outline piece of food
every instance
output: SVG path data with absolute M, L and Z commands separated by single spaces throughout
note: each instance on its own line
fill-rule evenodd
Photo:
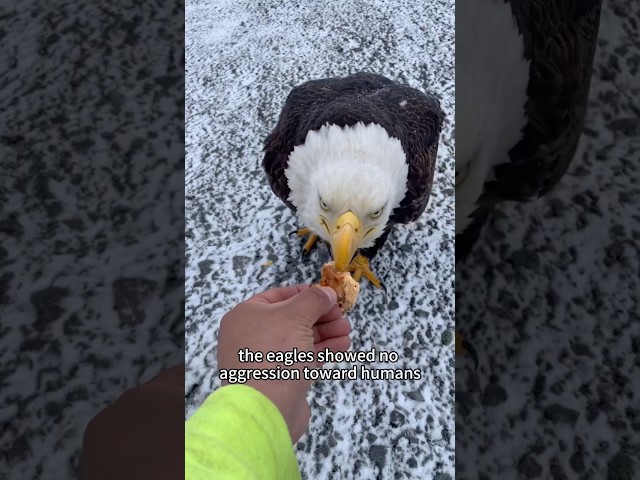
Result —
M 344 314 L 351 310 L 355 304 L 359 293 L 360 287 L 359 283 L 354 280 L 349 272 L 341 272 L 337 270 L 334 262 L 330 262 L 323 265 L 321 272 L 322 276 L 319 285 L 329 287 L 336 291 L 337 297 L 337 304 Z

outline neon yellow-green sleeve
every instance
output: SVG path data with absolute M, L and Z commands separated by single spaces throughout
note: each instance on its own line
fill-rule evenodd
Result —
M 185 480 L 239 479 L 244 480 L 286 480 L 301 479 L 299 469 L 286 423 L 277 407 L 266 397 L 256 389 L 242 384 L 223 386 L 210 395 L 196 412 L 185 423 Z

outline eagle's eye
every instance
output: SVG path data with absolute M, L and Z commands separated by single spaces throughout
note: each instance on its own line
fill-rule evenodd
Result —
M 327 204 L 320 198 L 320 206 L 322 210 L 326 212 L 329 211 L 329 208 Z
M 382 213 L 384 208 L 383 207 L 370 214 L 370 217 L 375 219 L 376 218 L 380 217 L 380 216 Z

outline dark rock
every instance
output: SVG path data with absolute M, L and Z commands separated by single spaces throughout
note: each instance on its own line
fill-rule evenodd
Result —
M 625 256 L 625 244 L 622 242 L 615 242 L 615 243 L 608 245 L 604 250 L 605 253 L 604 262 L 607 267 L 611 267 L 617 263 L 621 263 L 624 262 Z
M 536 269 L 539 265 L 539 259 L 537 253 L 526 249 L 521 249 L 514 252 L 511 256 L 510 260 L 514 266 L 523 268 L 528 269 Z
M 48 417 L 54 417 L 58 415 L 62 410 L 63 409 L 61 404 L 57 402 L 47 402 L 44 409 Z
M 449 474 L 445 473 L 439 473 L 435 475 L 434 480 L 452 480 L 451 476 Z
M 407 244 L 404 244 L 400 246 L 400 250 L 403 252 L 410 254 L 413 253 L 413 248 L 412 246 Z
M 569 477 L 567 475 L 562 468 L 562 466 L 558 463 L 553 463 L 550 468 L 550 470 L 551 476 L 553 480 L 568 480 Z
M 90 397 L 89 392 L 86 387 L 82 386 L 76 388 L 72 391 L 67 394 L 65 401 L 67 404 L 73 402 L 86 400 Z
M 33 338 L 26 338 L 22 340 L 20 346 L 20 350 L 24 352 L 37 351 L 43 351 L 49 343 L 49 339 L 41 337 L 42 336 L 38 336 Z
M 534 397 L 538 400 L 539 400 L 543 392 L 544 392 L 546 380 L 546 375 L 542 374 L 538 374 L 535 378 L 533 387 L 533 391 Z
M 213 263 L 213 261 L 209 260 L 204 260 L 200 262 L 199 261 L 198 266 L 200 270 L 200 274 L 201 276 L 205 276 L 211 273 L 212 269 L 211 267 Z
M 393 428 L 397 427 L 405 423 L 406 418 L 404 414 L 397 410 L 394 410 L 391 414 L 390 419 L 390 423 Z
M 33 453 L 30 440 L 26 434 L 22 434 L 11 441 L 11 446 L 5 450 L 4 454 L 4 458 L 11 462 L 16 462 L 20 460 L 31 457 Z
M 63 314 L 65 310 L 61 305 L 63 301 L 70 293 L 68 289 L 60 287 L 53 286 L 37 291 L 31 295 L 31 301 L 36 311 L 37 318 L 34 326 L 39 330 L 46 327 L 55 321 Z
M 558 381 L 551 385 L 550 390 L 553 394 L 557 395 L 561 395 L 564 391 L 564 385 L 562 381 Z
M 498 384 L 493 383 L 488 385 L 483 392 L 482 401 L 483 406 L 496 406 L 506 401 L 508 397 L 506 391 Z
M 640 134 L 640 122 L 637 118 L 630 117 L 626 118 L 619 118 L 611 121 L 607 124 L 607 128 L 628 137 L 635 136 Z
M 618 452 L 609 462 L 607 466 L 607 480 L 633 480 L 637 479 L 634 462 L 632 457 L 623 452 Z
M 330 449 L 328 445 L 324 443 L 321 443 L 316 445 L 315 452 L 315 456 L 320 458 L 324 458 L 325 459 L 330 457 L 331 453 Z
M 64 220 L 64 222 L 63 223 L 73 230 L 80 231 L 84 228 L 84 221 L 80 218 L 72 218 L 70 219 Z
M 417 391 L 413 391 L 407 392 L 407 394 L 406 395 L 411 399 L 418 402 L 424 402 L 424 398 L 420 391 L 415 390 Z
M 0 221 L 0 232 L 12 236 L 16 236 L 18 237 L 24 235 L 24 229 L 21 224 L 16 217 L 12 215 Z
M 582 356 L 590 356 L 593 354 L 590 348 L 585 344 L 584 344 L 577 341 L 575 342 L 571 342 L 571 348 L 573 352 L 577 355 Z
M 428 414 L 427 417 L 427 424 L 430 426 L 428 427 L 432 427 L 434 423 L 434 419 L 432 415 Z
M 12 272 L 6 272 L 0 276 L 0 305 L 10 303 L 11 299 L 8 293 L 10 290 L 11 282 L 15 276 Z
M 585 468 L 584 454 L 584 450 L 581 440 L 577 439 L 574 451 L 569 460 L 570 466 L 574 472 L 579 473 L 584 472 Z
M 127 325 L 139 325 L 145 320 L 144 304 L 151 296 L 157 287 L 157 282 L 143 278 L 136 278 L 120 277 L 115 280 L 112 285 L 113 299 L 114 308 L 118 315 L 121 322 Z
M 237 277 L 241 277 L 245 275 L 246 271 L 245 267 L 250 260 L 250 258 L 246 256 L 234 256 L 232 259 L 232 265 L 235 273 Z
M 527 455 L 522 458 L 518 465 L 518 471 L 526 477 L 524 478 L 538 478 L 542 473 L 542 468 L 538 462 L 531 455 Z
M 441 337 L 441 341 L 442 345 L 448 345 L 452 342 L 453 338 L 453 334 L 450 330 L 446 330 L 442 333 Z
M 378 467 L 381 471 L 384 467 L 386 458 L 387 447 L 380 445 L 372 445 L 369 449 L 368 455 L 372 462 L 374 462 Z
M 587 404 L 586 411 L 586 418 L 589 423 L 593 423 L 594 420 L 599 416 L 600 412 L 600 408 L 598 402 L 595 400 L 589 400 Z
M 433 336 L 433 331 L 431 325 L 428 325 L 426 330 L 425 333 L 426 337 L 429 339 L 431 339 Z
M 579 412 L 573 409 L 565 407 L 558 404 L 554 404 L 549 406 L 545 407 L 544 412 L 544 416 L 549 420 L 555 423 L 565 423 L 570 424 L 574 426 L 579 416 Z
M 619 433 L 624 433 L 627 429 L 627 424 L 625 421 L 621 420 L 611 420 L 609 423 L 613 430 Z

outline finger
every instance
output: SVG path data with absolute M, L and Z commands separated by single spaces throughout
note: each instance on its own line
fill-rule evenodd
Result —
M 351 330 L 350 321 L 346 318 L 343 317 L 330 322 L 317 324 L 313 327 L 314 345 L 328 339 L 337 337 L 348 336 Z
M 338 300 L 336 294 L 333 289 L 325 287 L 306 288 L 300 293 L 284 301 L 279 303 L 278 307 L 286 308 L 289 312 L 291 316 L 305 320 L 309 326 L 313 326 L 320 318 L 329 313 Z
M 351 340 L 349 336 L 344 336 L 340 337 L 330 338 L 314 345 L 317 358 L 317 353 L 322 351 L 328 349 L 332 352 L 347 352 L 351 344 Z M 321 363 L 316 361 L 317 365 L 321 365 L 325 362 Z
M 185 366 L 184 363 L 162 371 L 143 385 L 153 385 L 154 387 L 163 386 L 167 386 L 171 387 L 176 385 L 184 387 L 185 375 Z
M 269 304 L 278 303 L 286 300 L 296 295 L 309 288 L 309 285 L 294 285 L 290 286 L 274 288 L 253 296 L 246 301 L 249 302 L 255 302 Z
M 328 313 L 319 318 L 315 325 L 317 325 L 334 321 L 343 318 L 343 314 L 339 307 L 336 304 Z

